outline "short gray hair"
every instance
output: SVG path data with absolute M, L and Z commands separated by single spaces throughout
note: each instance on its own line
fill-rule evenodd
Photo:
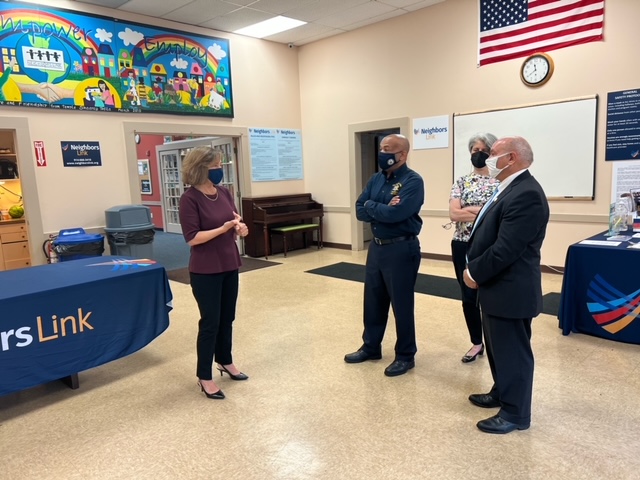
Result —
M 496 136 L 490 133 L 477 133 L 470 138 L 468 144 L 468 149 L 470 153 L 473 146 L 477 141 L 482 141 L 486 145 L 488 149 L 491 149 L 497 138 Z

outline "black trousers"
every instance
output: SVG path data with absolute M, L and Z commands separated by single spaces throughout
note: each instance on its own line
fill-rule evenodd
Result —
M 477 304 L 477 290 L 467 287 L 463 280 L 463 273 L 466 266 L 466 256 L 468 243 L 456 240 L 452 240 L 451 244 L 452 258 L 455 272 L 461 291 L 463 312 L 470 337 L 472 345 L 481 345 L 483 336 L 482 331 L 482 324 L 480 308 Z
M 534 365 L 534 359 L 530 341 L 531 335 L 531 318 L 514 319 L 495 316 L 483 313 L 483 324 L 488 358 L 494 382 L 490 395 L 500 401 L 501 407 L 498 415 L 508 421 L 515 423 L 530 424 Z
M 363 350 L 371 354 L 381 353 L 381 345 L 387 324 L 390 304 L 392 306 L 396 323 L 396 333 L 395 356 L 396 360 L 413 361 L 417 349 L 415 335 L 414 290 L 421 258 L 419 240 L 414 239 L 381 246 L 371 241 L 367 256 L 364 293 L 364 317 Z
M 227 365 L 232 363 L 232 324 L 235 318 L 236 303 L 238 292 L 238 270 L 215 274 L 200 274 L 190 273 L 191 288 L 199 308 L 200 316 L 197 340 L 197 369 L 196 374 L 199 379 L 206 380 L 212 379 L 212 367 L 214 356 L 217 363 Z

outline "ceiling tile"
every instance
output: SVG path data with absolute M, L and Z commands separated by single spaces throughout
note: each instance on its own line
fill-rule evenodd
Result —
M 315 22 L 317 23 L 336 28 L 340 28 L 352 24 L 367 20 L 374 17 L 396 10 L 394 7 L 384 4 L 376 2 L 368 2 L 334 14 L 322 17 Z
M 326 38 L 340 34 L 346 31 L 339 29 L 334 29 L 330 31 L 323 34 L 307 38 L 297 41 L 296 44 L 300 46 L 320 40 Z
M 118 9 L 129 12 L 147 15 L 156 17 L 160 17 L 170 12 L 191 2 L 193 0 L 171 0 L 171 2 L 160 2 L 156 0 L 129 0 Z
M 440 3 L 446 0 L 76 0 L 78 4 L 83 3 L 115 8 L 123 12 L 137 13 L 226 32 L 231 32 L 278 15 L 282 15 L 308 22 L 306 25 L 266 38 L 271 41 L 301 45 L 358 28 Z
M 219 0 L 195 0 L 162 16 L 164 18 L 170 20 L 189 24 L 196 25 L 219 16 L 224 15 L 240 7 L 238 7 Z
M 315 36 L 334 31 L 335 29 L 331 27 L 310 23 L 289 30 L 264 38 L 267 40 L 283 43 L 291 43 L 295 44 L 299 40 Z
M 262 11 L 280 15 L 284 14 L 286 12 L 305 5 L 314 3 L 318 0 L 260 0 L 250 6 L 253 8 Z M 235 0 L 224 0 L 227 1 L 237 1 Z M 332 3 L 330 1 L 325 3 Z
M 383 21 L 398 16 L 407 14 L 407 11 L 400 9 L 395 9 L 391 11 L 381 15 L 347 25 L 345 28 L 349 30 L 354 30 L 365 26 Z
M 222 0 L 226 3 L 236 6 L 236 8 L 241 7 L 252 6 L 256 6 L 253 4 L 259 4 L 257 3 L 261 0 Z
M 291 10 L 287 10 L 284 15 L 296 19 L 311 22 L 325 16 L 340 12 L 354 6 L 370 2 L 370 0 L 316 0 L 314 2 L 302 5 Z
M 393 6 L 393 7 L 400 8 L 404 8 L 404 7 L 412 5 L 412 4 L 421 3 L 420 0 L 377 0 L 378 2 Z
M 410 11 L 414 11 L 434 5 L 440 3 L 444 2 L 446 0 L 423 0 L 413 4 L 403 7 L 404 10 Z
M 119 7 L 127 2 L 127 0 L 78 0 L 78 3 L 84 3 L 96 5 L 104 7 L 115 8 Z
M 231 32 L 268 19 L 273 17 L 275 15 L 248 8 L 242 8 L 229 13 L 198 24 L 200 26 L 222 31 Z

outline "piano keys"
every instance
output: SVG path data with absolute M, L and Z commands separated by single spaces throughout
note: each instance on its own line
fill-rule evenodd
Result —
M 320 223 L 320 236 L 322 233 L 323 205 L 313 200 L 310 193 L 297 194 L 263 197 L 242 197 L 242 217 L 249 230 L 249 234 L 244 238 L 245 254 L 255 258 L 283 252 L 284 249 L 281 236 L 275 236 L 271 242 L 270 228 L 309 223 Z M 290 250 L 303 247 L 304 243 L 303 238 L 297 236 L 286 249 Z M 307 231 L 300 235 L 308 235 Z

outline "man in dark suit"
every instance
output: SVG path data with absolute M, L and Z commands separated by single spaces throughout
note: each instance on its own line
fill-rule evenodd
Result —
M 502 434 L 529 428 L 530 424 L 534 360 L 530 342 L 532 318 L 541 313 L 542 303 L 540 251 L 549 217 L 549 208 L 544 191 L 527 169 L 533 161 L 533 153 L 527 141 L 520 137 L 508 137 L 496 140 L 486 161 L 490 175 L 500 181 L 497 192 L 478 215 L 469 242 L 467 268 L 464 272 L 464 281 L 470 288 L 477 288 L 488 355 L 494 385 L 487 394 L 471 394 L 468 399 L 475 405 L 486 408 L 501 408 L 496 415 L 476 423 L 482 432 Z

